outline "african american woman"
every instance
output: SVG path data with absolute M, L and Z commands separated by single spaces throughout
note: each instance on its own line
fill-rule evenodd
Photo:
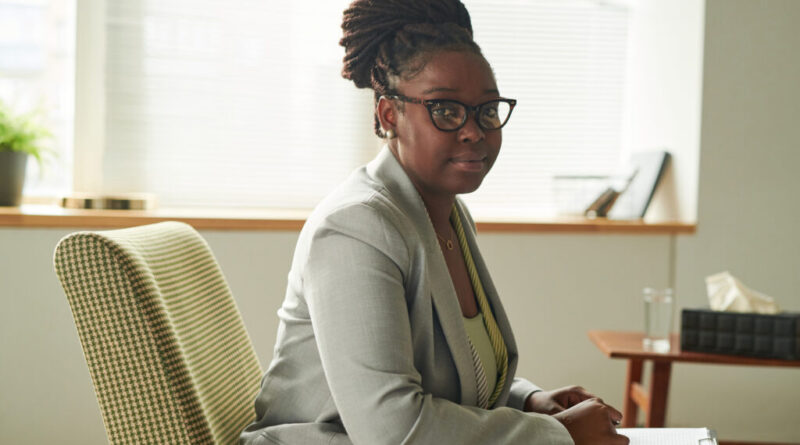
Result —
M 459 0 L 357 0 L 344 12 L 342 45 L 345 49 L 343 76 L 359 87 L 375 90 L 375 132 L 386 144 L 373 161 L 355 172 L 316 207 L 301 232 L 292 262 L 285 299 L 278 313 L 280 322 L 274 355 L 256 400 L 256 419 L 242 434 L 242 444 L 428 444 L 432 445 L 511 444 L 628 444 L 628 439 L 616 433 L 614 426 L 622 415 L 577 385 L 548 392 L 515 375 L 519 353 L 507 317 L 477 245 L 473 220 L 458 195 L 476 191 L 501 151 L 502 127 L 508 122 L 517 101 L 501 96 L 492 69 L 473 39 L 469 14 Z

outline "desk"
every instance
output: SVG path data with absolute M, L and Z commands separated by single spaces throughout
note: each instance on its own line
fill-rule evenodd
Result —
M 690 362 L 708 364 L 795 367 L 800 367 L 800 360 L 787 360 L 765 359 L 685 351 L 680 350 L 680 340 L 678 334 L 673 334 L 671 341 L 671 351 L 663 353 L 645 350 L 642 343 L 643 332 L 595 331 L 588 331 L 589 337 L 600 350 L 609 358 L 628 359 L 623 408 L 623 427 L 635 427 L 637 408 L 643 410 L 646 415 L 645 427 L 664 427 L 672 362 Z M 645 389 L 642 384 L 642 371 L 644 362 L 649 360 L 653 362 L 649 388 Z

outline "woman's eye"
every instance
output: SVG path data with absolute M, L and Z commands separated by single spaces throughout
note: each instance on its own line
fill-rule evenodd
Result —
M 453 106 L 444 105 L 440 105 L 432 109 L 432 112 L 435 117 L 449 119 L 453 119 L 458 118 L 459 112 L 457 108 Z

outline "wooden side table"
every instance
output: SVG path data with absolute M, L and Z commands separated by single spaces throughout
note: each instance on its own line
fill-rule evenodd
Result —
M 589 331 L 588 336 L 601 351 L 609 358 L 620 358 L 628 360 L 625 387 L 622 427 L 635 427 L 636 417 L 639 408 L 646 414 L 645 427 L 664 427 L 672 363 L 677 362 L 689 362 L 710 364 L 793 367 L 800 367 L 800 360 L 788 360 L 766 359 L 686 351 L 680 350 L 680 341 L 677 334 L 672 335 L 670 351 L 662 353 L 643 349 L 643 332 L 598 331 Z M 645 389 L 642 384 L 642 371 L 644 362 L 649 360 L 653 362 L 649 388 Z

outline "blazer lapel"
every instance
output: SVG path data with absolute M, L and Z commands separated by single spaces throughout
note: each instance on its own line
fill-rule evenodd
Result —
M 428 254 L 432 299 L 444 334 L 459 375 L 461 391 L 461 403 L 467 405 L 477 405 L 478 401 L 477 384 L 477 377 L 469 345 L 460 305 L 444 259 L 434 234 L 431 247 L 426 248 Z
M 477 378 L 459 303 L 445 260 L 440 248 L 429 216 L 421 198 L 400 164 L 385 145 L 375 160 L 368 165 L 367 169 L 369 174 L 381 180 L 391 191 L 392 195 L 401 199 L 397 203 L 410 216 L 416 230 L 423 242 L 426 255 L 426 273 L 435 310 L 454 362 L 460 381 L 461 403 L 467 405 L 477 405 Z

